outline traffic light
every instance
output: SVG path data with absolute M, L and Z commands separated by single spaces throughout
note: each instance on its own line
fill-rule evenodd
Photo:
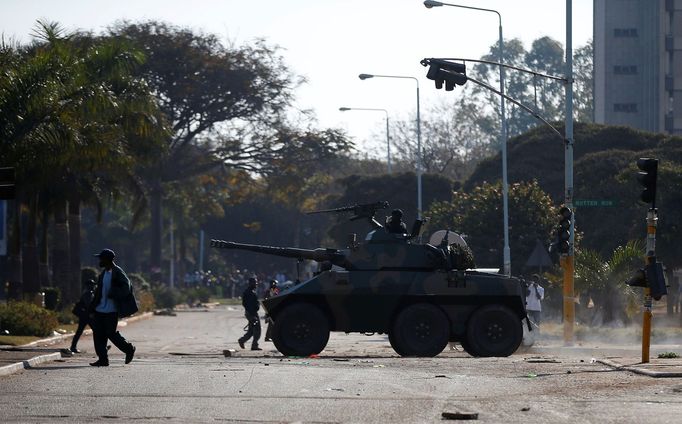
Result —
M 649 287 L 651 295 L 655 300 L 660 300 L 662 296 L 667 294 L 667 287 L 662 263 L 658 262 L 653 258 L 651 263 L 646 265 L 646 267 L 642 269 L 638 269 L 626 283 L 631 286 L 636 287 Z
M 570 230 L 572 217 L 572 212 L 570 208 L 564 206 L 559 210 L 560 219 L 557 232 L 558 245 L 558 249 L 559 253 L 565 254 L 569 253 Z
M 16 194 L 15 185 L 15 169 L 12 167 L 0 167 L 0 200 L 14 199 Z
M 557 252 L 560 254 L 568 254 L 570 246 L 570 231 L 572 216 L 572 212 L 570 208 L 564 206 L 560 209 L 559 214 L 560 218 L 559 223 L 556 228 L 555 241 L 551 243 L 549 249 L 550 253 Z
M 637 166 L 641 171 L 637 173 L 637 178 L 640 184 L 644 186 L 644 190 L 642 192 L 640 197 L 643 202 L 651 204 L 653 209 L 655 206 L 657 180 L 657 176 L 658 160 L 650 158 L 641 158 L 637 160 Z
M 437 89 L 441 89 L 445 83 L 445 91 L 452 91 L 456 85 L 463 85 L 467 82 L 466 69 L 466 64 L 454 63 L 439 59 L 424 59 L 421 63 L 425 66 L 429 66 L 427 74 L 427 78 L 435 81 L 435 85 Z

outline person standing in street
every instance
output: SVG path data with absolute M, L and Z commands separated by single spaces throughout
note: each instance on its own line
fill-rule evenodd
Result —
M 270 297 L 277 296 L 279 293 L 278 283 L 276 279 L 270 280 L 270 289 L 266 292 L 265 299 L 269 299 Z M 265 318 L 268 324 L 266 330 L 265 338 L 264 341 L 271 341 L 272 331 L 272 327 L 274 323 L 272 319 L 268 314 Z
M 99 276 L 92 304 L 93 317 L 92 324 L 94 344 L 98 360 L 89 365 L 98 367 L 109 365 L 107 343 L 109 339 L 120 350 L 125 354 L 125 364 L 129 364 L 133 359 L 136 349 L 134 345 L 129 342 L 116 330 L 119 317 L 130 315 L 127 311 L 131 310 L 130 299 L 135 302 L 130 281 L 121 267 L 114 263 L 115 253 L 110 249 L 104 249 L 99 254 L 93 255 L 99 258 L 99 266 L 104 269 Z
M 256 291 L 258 283 L 256 277 L 251 277 L 248 281 L 248 285 L 242 295 L 242 302 L 245 312 L 245 316 L 248 322 L 248 328 L 246 333 L 242 337 L 238 339 L 239 346 L 243 349 L 245 348 L 245 342 L 252 338 L 251 350 L 263 350 L 257 346 L 261 333 L 260 319 L 258 313 L 259 308 L 260 306 Z
M 74 353 L 80 353 L 80 351 L 77 347 L 77 344 L 87 324 L 90 324 L 90 310 L 94 295 L 94 291 L 96 286 L 96 282 L 90 278 L 86 284 L 85 290 L 82 293 L 80 300 L 77 302 L 72 311 L 78 318 L 78 326 L 71 344 L 70 351 Z
M 533 274 L 533 280 L 527 289 L 526 298 L 526 309 L 530 320 L 539 328 L 541 320 L 541 302 L 544 298 L 544 288 L 539 283 L 541 277 L 537 274 Z

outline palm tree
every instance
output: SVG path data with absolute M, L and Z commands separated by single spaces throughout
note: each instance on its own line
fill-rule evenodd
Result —
M 26 84 L 53 88 L 44 97 L 22 98 L 22 93 L 12 90 L 11 84 L 17 77 L 0 82 L 0 105 L 14 106 L 10 113 L 0 125 L 14 142 L 14 157 L 27 156 L 37 144 L 42 148 L 33 153 L 41 160 L 17 161 L 26 181 L 21 190 L 31 200 L 40 193 L 43 197 L 42 206 L 49 205 L 55 215 L 54 248 L 54 276 L 67 301 L 73 301 L 80 291 L 80 206 L 83 200 L 94 200 L 97 204 L 100 193 L 121 191 L 122 187 L 135 186 L 134 168 L 138 160 L 163 144 L 159 142 L 166 134 L 154 100 L 145 84 L 130 76 L 132 68 L 141 62 L 142 55 L 119 40 L 96 40 L 64 34 L 57 24 L 39 24 L 35 34 L 40 41 L 22 52 L 15 74 L 29 80 Z M 34 126 L 24 130 L 22 115 L 33 108 L 37 109 Z M 50 72 L 38 73 L 33 69 L 44 63 L 51 64 Z M 29 224 L 35 222 L 37 201 L 32 200 Z M 38 269 L 38 258 L 29 247 L 35 266 L 26 269 Z M 35 244 L 35 231 L 27 244 Z M 141 203 L 138 195 L 135 203 Z
M 576 290 L 581 294 L 580 299 L 587 303 L 591 299 L 594 305 L 594 311 L 589 317 L 590 324 L 596 325 L 601 324 L 627 323 L 636 309 L 636 298 L 634 290 L 626 284 L 626 280 L 632 275 L 633 271 L 642 266 L 644 247 L 640 240 L 631 240 L 626 245 L 618 247 L 608 260 L 604 260 L 598 252 L 587 249 L 576 250 Z

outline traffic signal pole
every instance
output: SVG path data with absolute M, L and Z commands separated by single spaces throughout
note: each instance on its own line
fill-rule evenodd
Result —
M 651 288 L 647 285 L 644 289 L 644 296 L 642 328 L 642 363 L 648 363 L 650 355 L 650 345 L 652 314 L 652 301 Z M 657 222 L 657 211 L 652 206 L 647 213 L 646 265 L 655 263 L 655 241 Z
M 573 210 L 573 123 L 573 70 L 572 47 L 572 0 L 566 0 L 566 74 L 565 97 L 566 101 L 565 122 L 565 194 L 564 203 L 569 209 Z M 575 216 L 574 214 L 571 220 L 569 248 L 568 254 L 564 257 L 563 264 L 564 277 L 563 286 L 563 321 L 564 345 L 573 345 L 575 312 L 574 291 L 574 253 L 575 231 Z

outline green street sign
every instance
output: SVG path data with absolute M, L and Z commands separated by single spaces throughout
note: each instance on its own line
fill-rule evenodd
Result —
M 573 201 L 573 205 L 577 207 L 613 207 L 617 206 L 616 201 L 612 200 L 596 200 L 581 199 Z

